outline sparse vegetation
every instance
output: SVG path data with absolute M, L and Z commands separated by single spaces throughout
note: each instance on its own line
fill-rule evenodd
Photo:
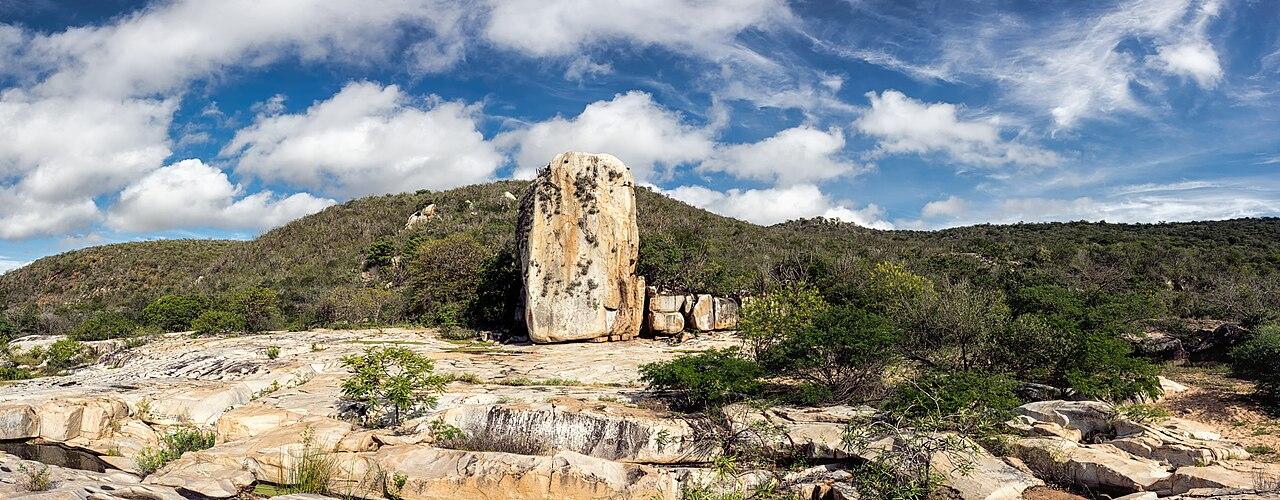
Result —
M 273 360 L 278 358 L 280 353 L 280 347 L 272 345 L 267 347 L 265 351 L 266 356 L 270 359 Z
M 1255 380 L 1258 394 L 1264 399 L 1280 407 L 1280 323 L 1271 323 L 1263 326 L 1250 338 L 1231 352 L 1232 372 L 1237 376 Z
M 46 491 L 52 486 L 50 468 L 46 465 L 42 464 L 31 466 L 25 463 L 19 464 L 19 471 L 21 474 L 19 486 L 28 491 L 35 492 Z
M 136 466 L 141 475 L 146 476 L 154 473 L 169 463 L 180 458 L 185 452 L 204 450 L 215 445 L 215 434 L 211 431 L 204 431 L 189 427 L 181 427 L 161 436 L 159 448 L 146 447 L 141 450 L 136 459 Z
M 338 468 L 337 461 L 328 453 L 316 444 L 313 430 L 308 428 L 303 431 L 302 448 L 297 456 L 286 462 L 289 466 L 282 469 L 283 476 L 276 481 L 280 485 L 279 492 L 285 494 L 314 494 L 323 495 L 331 493 L 330 489 L 332 481 L 338 476 Z

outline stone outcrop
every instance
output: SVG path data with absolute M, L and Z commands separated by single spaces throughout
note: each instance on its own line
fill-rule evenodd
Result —
M 737 329 L 739 317 L 739 303 L 735 299 L 704 294 L 674 294 L 660 292 L 656 287 L 649 287 L 647 291 L 647 318 L 648 331 L 655 335 L 672 335 L 687 330 L 703 332 Z
M 530 340 L 540 343 L 586 340 L 627 340 L 638 335 L 643 319 L 644 283 L 635 273 L 639 244 L 639 234 L 636 220 L 634 182 L 631 172 L 621 161 L 611 155 L 570 152 L 557 155 L 532 184 L 522 200 L 518 219 L 517 240 L 522 265 L 524 318 Z
M 136 476 L 119 471 L 95 472 L 47 465 L 49 489 L 45 491 L 30 491 L 29 485 L 25 484 L 28 480 L 23 470 L 37 471 L 44 470 L 46 466 L 38 462 L 24 460 L 12 455 L 0 453 L 0 498 L 26 500 L 117 500 L 124 499 L 167 500 L 182 500 L 186 498 L 173 488 L 163 486 L 141 484 Z

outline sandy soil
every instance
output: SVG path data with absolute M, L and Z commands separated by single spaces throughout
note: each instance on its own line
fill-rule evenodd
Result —
M 1229 377 L 1228 367 L 1221 365 L 1179 366 L 1166 368 L 1164 376 L 1190 387 L 1188 391 L 1170 396 L 1161 401 L 1160 405 L 1168 409 L 1176 416 L 1187 418 L 1211 425 L 1226 438 L 1239 442 L 1255 455 L 1254 459 L 1265 462 L 1280 463 L 1280 411 L 1274 409 L 1270 411 L 1251 397 L 1253 383 Z

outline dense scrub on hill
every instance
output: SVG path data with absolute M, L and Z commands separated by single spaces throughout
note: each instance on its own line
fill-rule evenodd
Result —
M 1164 224 L 1061 223 L 975 226 L 938 231 L 880 231 L 817 218 L 763 227 L 702 211 L 643 188 L 637 194 L 641 242 L 639 270 L 651 283 L 667 288 L 735 295 L 760 293 L 784 283 L 803 281 L 813 285 L 833 304 L 867 302 L 867 281 L 878 264 L 891 261 L 939 284 L 966 284 L 1017 299 L 1028 289 L 1066 290 L 1086 307 L 1127 307 L 1146 317 L 1210 317 L 1252 325 L 1263 322 L 1280 307 L 1280 219 L 1260 219 Z M 503 304 L 514 299 L 517 263 L 512 248 L 517 203 L 504 196 L 505 191 L 520 197 L 528 183 L 504 181 L 439 192 L 424 191 L 354 200 L 284 225 L 250 241 L 154 241 L 96 247 L 49 257 L 0 277 L 0 305 L 20 333 L 66 332 L 99 311 L 114 311 L 143 324 L 142 310 L 164 295 L 229 296 L 250 288 L 269 288 L 279 295 L 277 327 L 360 322 L 428 321 L 501 327 L 511 316 Z M 406 229 L 408 216 L 431 203 L 437 206 L 433 219 Z

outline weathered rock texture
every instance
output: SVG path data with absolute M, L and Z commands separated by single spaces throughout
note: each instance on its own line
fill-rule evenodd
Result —
M 521 203 L 517 239 L 522 262 L 524 317 L 530 339 L 537 344 L 581 340 L 626 340 L 637 336 L 643 320 L 644 283 L 635 273 L 639 242 L 632 174 L 622 162 L 611 155 L 568 152 L 556 156 L 532 184 Z

